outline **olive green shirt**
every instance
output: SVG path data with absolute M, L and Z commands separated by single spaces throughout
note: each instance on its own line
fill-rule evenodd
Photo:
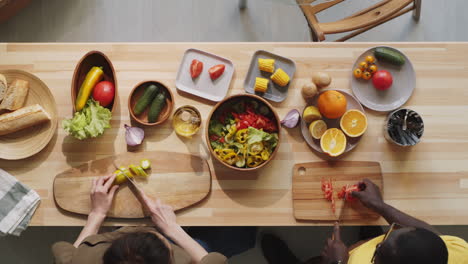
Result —
M 56 264 L 99 264 L 103 263 L 102 259 L 105 252 L 110 246 L 113 241 L 125 234 L 135 232 L 144 232 L 157 231 L 153 228 L 149 227 L 124 227 L 112 232 L 94 235 L 87 237 L 76 249 L 70 242 L 57 242 L 52 246 L 52 250 Z M 191 264 L 191 257 L 180 247 L 173 244 L 172 246 L 174 258 L 174 264 Z M 210 253 L 202 259 L 201 264 L 222 264 L 227 263 L 227 258 L 219 253 Z

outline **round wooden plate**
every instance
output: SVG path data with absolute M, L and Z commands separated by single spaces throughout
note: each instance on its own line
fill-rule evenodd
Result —
M 320 153 L 324 153 L 320 145 L 320 140 L 315 139 L 310 135 L 309 128 L 309 124 L 306 123 L 302 117 L 301 120 L 301 128 L 302 134 L 305 140 L 311 148 Z M 347 101 L 347 110 L 353 109 L 357 109 L 365 114 L 364 110 L 362 106 L 357 99 L 350 94 L 346 92 L 341 90 L 336 90 L 344 95 Z M 348 152 L 355 148 L 362 136 L 354 138 L 347 137 L 347 141 L 346 148 L 344 153 Z M 340 119 L 328 119 L 324 117 L 322 118 L 327 125 L 328 128 L 337 128 L 341 130 L 340 125 Z M 311 103 L 305 107 L 312 105 L 317 107 L 317 102 L 319 95 L 328 90 L 324 90 L 318 94 L 312 99 Z
M 405 54 L 395 48 L 385 47 L 393 50 L 403 55 L 407 62 L 401 67 L 393 66 L 387 63 L 376 61 L 379 70 L 387 70 L 393 77 L 393 83 L 390 89 L 383 91 L 375 89 L 371 80 L 356 79 L 353 75 L 353 70 L 356 69 L 361 61 L 365 61 L 365 57 L 369 55 L 373 56 L 374 50 L 378 47 L 376 47 L 366 51 L 358 57 L 351 71 L 351 87 L 354 94 L 361 103 L 368 108 L 373 110 L 383 112 L 392 111 L 399 108 L 407 102 L 411 96 L 416 86 L 416 75 L 411 62 Z
M 51 140 L 56 130 L 58 117 L 57 116 L 57 109 L 55 100 L 51 92 L 44 82 L 42 82 L 39 78 L 32 74 L 21 70 L 3 70 L 5 71 L 0 71 L 6 78 L 9 85 L 14 79 L 20 79 L 28 81 L 30 86 L 29 92 L 24 106 L 27 106 L 37 104 L 41 105 L 44 109 L 51 117 L 51 121 L 19 131 L 15 133 L 0 136 L 0 159 L 15 160 L 26 158 L 31 156 L 41 151 Z

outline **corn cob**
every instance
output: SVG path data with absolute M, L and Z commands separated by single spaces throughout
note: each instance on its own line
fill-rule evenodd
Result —
M 265 78 L 257 77 L 256 78 L 254 90 L 256 92 L 265 93 L 267 91 L 268 87 L 269 80 Z
M 279 68 L 271 75 L 270 79 L 271 78 L 273 82 L 280 86 L 285 86 L 289 83 L 290 79 L 286 72 L 285 72 L 280 68 Z
M 259 58 L 258 61 L 259 70 L 266 72 L 273 73 L 274 71 L 274 66 L 275 60 L 273 59 L 265 59 Z

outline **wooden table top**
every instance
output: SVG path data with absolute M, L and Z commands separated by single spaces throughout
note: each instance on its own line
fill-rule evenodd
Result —
M 60 121 L 72 115 L 70 88 L 73 71 L 79 59 L 89 50 L 100 50 L 109 56 L 116 70 L 119 93 L 119 103 L 111 123 L 112 127 L 100 138 L 82 142 L 66 136 L 60 125 L 50 144 L 39 154 L 21 161 L 0 161 L 0 167 L 17 177 L 20 181 L 38 192 L 42 201 L 32 220 L 31 225 L 42 226 L 63 226 L 84 225 L 86 218 L 58 210 L 54 202 L 52 185 L 55 175 L 73 166 L 91 160 L 127 151 L 123 125 L 130 122 L 126 99 L 130 91 L 138 82 L 147 79 L 158 80 L 168 85 L 175 95 L 175 107 L 190 104 L 197 107 L 205 120 L 214 103 L 178 93 L 175 87 L 176 74 L 185 49 L 197 48 L 231 59 L 236 67 L 229 94 L 244 93 L 243 83 L 253 53 L 260 48 L 293 59 L 298 67 L 287 98 L 283 103 L 273 103 L 282 118 L 291 108 L 303 109 L 304 105 L 300 92 L 303 83 L 309 81 L 314 71 L 326 71 L 333 77 L 332 88 L 350 90 L 351 68 L 355 60 L 363 51 L 379 44 L 373 43 L 133 43 L 114 44 L 108 43 L 73 43 L 68 44 L 0 44 L 0 69 L 21 69 L 35 74 L 48 85 L 56 99 Z M 420 113 L 425 121 L 425 130 L 422 142 L 415 147 L 402 149 L 389 144 L 383 137 L 384 114 L 368 111 L 369 127 L 357 148 L 342 160 L 379 161 L 382 167 L 385 188 L 384 201 L 431 224 L 457 225 L 468 224 L 468 43 L 389 43 L 405 52 L 413 63 L 417 76 L 417 89 L 405 106 Z M 183 225 L 326 225 L 331 223 L 297 223 L 292 214 L 291 185 L 292 167 L 296 163 L 322 160 L 306 144 L 297 128 L 290 130 L 282 128 L 283 137 L 279 151 L 274 161 L 260 171 L 252 173 L 240 173 L 226 169 L 215 162 L 212 192 L 205 201 L 178 214 L 178 221 Z M 141 150 L 153 150 L 200 153 L 203 129 L 192 140 L 184 140 L 178 137 L 172 129 L 170 121 L 161 126 L 146 130 L 147 136 Z M 107 225 L 149 224 L 149 220 L 129 220 L 109 219 Z M 343 224 L 384 224 L 384 219 L 376 221 L 347 222 Z

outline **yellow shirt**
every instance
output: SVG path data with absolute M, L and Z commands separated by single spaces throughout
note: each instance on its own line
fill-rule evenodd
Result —
M 468 243 L 462 239 L 457 237 L 449 236 L 440 236 L 447 246 L 448 252 L 448 264 L 468 264 Z M 382 242 L 384 236 L 382 235 L 371 240 L 363 244 L 349 252 L 350 257 L 349 258 L 348 264 L 366 264 L 370 262 L 375 251 L 376 247 L 378 243 Z

